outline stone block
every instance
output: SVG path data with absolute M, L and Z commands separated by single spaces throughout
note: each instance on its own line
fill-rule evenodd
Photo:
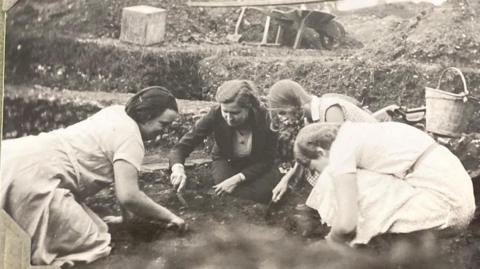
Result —
M 120 40 L 126 42 L 142 45 L 150 45 L 162 42 L 164 40 L 166 19 L 166 10 L 149 6 L 141 5 L 137 6 L 134 6 L 123 8 L 122 12 L 121 29 Z

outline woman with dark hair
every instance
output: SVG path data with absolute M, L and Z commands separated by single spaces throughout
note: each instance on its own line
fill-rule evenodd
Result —
M 162 87 L 150 87 L 139 92 L 132 97 L 125 106 L 116 105 L 105 108 L 88 118 L 69 127 L 37 135 L 2 141 L 1 150 L 1 176 L 0 205 L 27 233 L 32 241 L 32 264 L 72 265 L 76 262 L 91 262 L 110 253 L 110 237 L 106 223 L 84 204 L 84 200 L 113 183 L 118 200 L 124 209 L 141 217 L 163 221 L 172 227 L 185 228 L 185 221 L 147 196 L 138 188 L 138 175 L 145 152 L 143 141 L 154 138 L 178 116 L 178 110 L 176 100 L 168 90 Z
M 200 144 L 208 136 L 213 134 L 215 142 L 212 152 L 213 157 L 212 174 L 215 185 L 214 188 L 217 195 L 232 194 L 242 198 L 264 203 L 270 201 L 272 190 L 279 178 L 279 170 L 274 168 L 275 133 L 270 130 L 268 114 L 265 108 L 261 106 L 255 94 L 256 88 L 252 82 L 247 80 L 231 80 L 223 83 L 217 90 L 216 99 L 219 105 L 212 107 L 210 111 L 197 122 L 192 130 L 183 136 L 179 142 L 172 150 L 170 155 L 171 177 L 172 184 L 180 191 L 184 188 L 186 181 L 186 176 L 183 165 L 186 159 L 196 146 Z
M 399 107 L 395 105 L 389 106 L 374 113 L 372 113 L 362 108 L 360 103 L 355 99 L 346 95 L 334 93 L 328 93 L 318 97 L 309 93 L 298 83 L 287 79 L 276 82 L 270 89 L 267 98 L 272 123 L 271 127 L 273 130 L 280 131 L 280 141 L 287 141 L 291 146 L 295 136 L 294 132 L 285 133 L 285 130 L 281 130 L 283 124 L 290 122 L 295 122 L 300 125 L 318 122 L 342 122 L 346 121 L 359 122 L 370 122 L 385 121 L 390 119 L 387 113 L 388 110 L 392 110 Z M 292 178 L 298 177 L 303 174 L 308 182 L 313 186 L 320 173 L 307 170 L 303 171 L 302 167 L 296 164 L 285 175 L 274 189 L 272 198 L 274 202 L 280 200 L 287 189 L 288 183 Z
M 307 200 L 307 205 L 319 212 L 322 222 L 332 227 L 326 240 L 356 244 L 366 244 L 375 236 L 386 233 L 396 233 L 403 234 L 417 231 L 465 228 L 472 218 L 475 210 L 475 202 L 471 178 L 457 157 L 446 148 L 440 145 L 427 134 L 409 125 L 394 122 L 374 123 L 362 123 L 347 122 L 340 124 L 316 123 L 304 127 L 299 133 L 295 142 L 295 155 L 298 162 L 305 166 L 318 171 L 323 171 Z

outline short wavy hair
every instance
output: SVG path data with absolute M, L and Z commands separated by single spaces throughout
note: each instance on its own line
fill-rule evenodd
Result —
M 333 142 L 336 138 L 339 129 L 341 124 L 337 123 L 315 123 L 308 125 L 300 130 L 296 138 L 294 148 L 294 152 L 295 158 L 297 162 L 307 167 L 311 160 L 320 157 L 317 148 L 319 147 L 325 150 L 329 150 Z
M 245 108 L 253 108 L 255 109 L 261 106 L 261 104 L 257 96 L 258 92 L 257 88 L 253 82 L 249 80 L 230 80 L 224 82 L 218 89 L 215 98 L 218 103 L 232 103 L 234 102 Z

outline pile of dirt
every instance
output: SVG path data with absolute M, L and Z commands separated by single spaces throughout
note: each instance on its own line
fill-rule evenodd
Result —
M 356 57 L 370 59 L 374 61 L 390 61 L 398 59 L 417 61 L 428 64 L 435 63 L 447 66 L 476 67 L 480 66 L 480 21 L 478 17 L 480 10 L 480 5 L 476 2 L 461 0 L 450 0 L 441 6 L 434 8 L 422 10 L 416 17 L 400 20 L 389 15 L 381 21 L 389 31 L 382 31 L 380 37 L 374 42 L 369 43 L 363 50 L 356 53 Z
M 223 9 L 219 8 L 209 9 L 193 7 L 188 7 L 185 0 L 180 1 L 174 0 L 165 0 L 161 1 L 151 0 L 140 1 L 136 0 L 117 0 L 99 1 L 83 0 L 79 1 L 73 0 L 63 0 L 57 1 L 53 0 L 19 0 L 18 4 L 8 12 L 10 18 L 7 23 L 7 34 L 14 31 L 23 34 L 39 32 L 55 32 L 67 35 L 89 38 L 119 38 L 122 8 L 137 5 L 146 5 L 166 9 L 167 13 L 166 35 L 165 40 L 169 43 L 219 42 L 223 40 L 227 32 L 231 32 L 236 20 L 238 11 L 234 8 Z
M 233 34 L 235 27 L 241 9 L 237 7 L 216 8 L 189 7 L 186 0 L 179 1 L 173 0 L 156 1 L 152 0 L 141 1 L 135 0 L 111 0 L 98 2 L 85 0 L 81 1 L 67 0 L 56 1 L 46 0 L 35 0 L 29 1 L 21 0 L 8 14 L 16 19 L 9 19 L 6 27 L 25 34 L 39 32 L 56 32 L 60 34 L 90 38 L 119 38 L 120 30 L 122 9 L 129 6 L 140 5 L 146 5 L 167 9 L 167 17 L 165 43 L 171 44 L 190 43 L 224 44 L 229 42 L 226 34 Z M 243 35 L 241 41 L 249 41 L 260 42 L 263 34 L 266 13 L 253 9 L 246 10 L 239 32 Z M 274 42 L 276 35 L 276 22 L 272 19 L 269 35 L 269 41 Z M 312 4 L 309 8 L 319 8 L 318 4 Z
M 470 91 L 476 93 L 480 90 L 478 73 L 480 42 L 480 21 L 473 15 L 480 12 L 478 3 L 469 3 L 465 0 L 451 0 L 439 7 L 407 3 L 381 6 L 339 14 L 337 19 L 346 27 L 348 37 L 361 46 L 348 46 L 331 51 L 301 50 L 293 51 L 287 48 L 258 48 L 251 46 L 212 46 L 212 43 L 223 43 L 227 33 L 232 33 L 238 13 L 236 8 L 199 8 L 186 6 L 186 1 L 148 1 L 140 3 L 165 8 L 168 12 L 166 45 L 149 48 L 138 48 L 106 37 L 118 38 L 122 7 L 139 4 L 138 0 L 120 1 L 114 0 L 102 2 L 63 0 L 59 3 L 45 0 L 21 1 L 11 12 L 7 27 L 19 35 L 7 35 L 7 82 L 14 83 L 29 80 L 42 85 L 80 90 L 93 90 L 131 92 L 145 86 L 161 84 L 174 91 L 177 97 L 193 99 L 211 99 L 220 83 L 226 79 L 244 78 L 253 80 L 264 90 L 280 79 L 289 78 L 298 81 L 313 93 L 337 92 L 352 95 L 374 110 L 390 103 L 421 105 L 424 86 L 435 84 L 441 70 L 445 66 L 455 65 L 465 70 Z M 256 39 L 263 26 L 264 18 L 260 12 L 248 11 L 241 31 L 256 29 L 249 38 Z M 63 48 L 52 53 L 51 46 Z M 93 38 L 77 40 L 79 36 Z
M 401 60 L 395 61 L 375 62 L 368 59 L 360 59 L 353 57 L 336 58 L 324 56 L 318 56 L 314 58 L 305 56 L 285 57 L 261 57 L 229 56 L 219 55 L 206 58 L 201 61 L 199 70 L 201 78 L 204 82 L 202 92 L 211 98 L 215 93 L 216 89 L 223 81 L 236 78 L 253 80 L 265 95 L 270 86 L 278 80 L 287 78 L 297 81 L 307 90 L 319 96 L 329 92 L 343 93 L 355 98 L 374 111 L 392 103 L 411 107 L 424 105 L 424 86 L 435 87 L 443 67 L 436 64 L 427 65 Z M 462 69 L 468 82 L 469 91 L 476 95 L 480 95 L 480 73 L 475 69 Z M 442 84 L 442 89 L 450 91 L 462 91 L 463 87 L 458 76 L 448 73 Z
M 401 58 L 429 63 L 439 63 L 447 65 L 478 66 L 480 62 L 478 55 L 480 48 L 480 23 L 477 17 L 480 12 L 479 4 L 475 1 L 461 0 L 450 0 L 436 8 L 429 4 L 418 4 L 408 3 L 383 5 L 347 12 L 337 12 L 337 18 L 345 27 L 350 38 L 365 46 L 356 53 L 359 58 L 390 61 Z M 71 36 L 78 36 L 88 38 L 118 38 L 120 34 L 120 25 L 122 8 L 141 4 L 167 9 L 166 43 L 212 43 L 217 44 L 226 43 L 226 35 L 233 32 L 239 12 L 239 8 L 207 8 L 186 6 L 186 1 L 165 0 L 160 2 L 152 0 L 142 1 L 134 0 L 84 1 L 63 0 L 59 1 L 45 0 L 37 0 L 21 1 L 9 12 L 9 18 L 15 18 L 7 20 L 7 34 L 14 31 L 22 36 L 38 32 L 54 32 Z M 244 39 L 248 41 L 260 41 L 265 15 L 258 11 L 248 10 L 240 30 L 245 33 Z M 270 39 L 274 38 L 274 31 L 271 31 Z

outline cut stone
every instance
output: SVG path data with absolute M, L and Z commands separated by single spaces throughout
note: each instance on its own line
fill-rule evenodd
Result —
M 164 41 L 166 18 L 166 10 L 164 9 L 142 5 L 136 6 L 123 8 L 122 13 L 121 29 L 120 40 L 122 41 L 146 46 L 156 44 Z

